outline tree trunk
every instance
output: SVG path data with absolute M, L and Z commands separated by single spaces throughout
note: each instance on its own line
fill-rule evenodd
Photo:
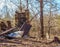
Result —
M 40 0 L 40 20 L 41 26 L 40 24 L 41 28 L 41 38 L 44 38 L 44 31 L 43 20 L 43 0 Z

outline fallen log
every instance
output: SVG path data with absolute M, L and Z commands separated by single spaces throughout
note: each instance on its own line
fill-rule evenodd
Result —
M 7 39 L 1 38 L 0 39 L 0 43 L 4 42 L 7 43 L 12 43 L 21 44 L 23 42 L 21 41 L 16 41 Z
M 16 29 L 16 27 L 14 27 L 12 28 L 1 33 L 0 32 L 0 36 L 4 36 L 4 34 L 13 33 L 11 32 L 15 32 L 17 31 L 13 31 L 11 30 Z
M 55 38 L 51 41 L 45 44 L 57 43 L 59 43 L 60 45 L 60 39 L 57 37 L 53 37 Z
M 28 41 L 36 43 L 40 43 L 47 44 L 45 42 L 33 40 L 25 39 L 21 38 L 17 39 L 17 42 L 15 38 L 15 40 L 12 40 L 0 38 L 0 43 L 4 42 L 7 43 L 11 43 L 22 44 L 24 45 L 24 43 L 21 43 L 25 41 L 26 43 Z M 18 40 L 19 40 L 19 41 L 18 42 Z

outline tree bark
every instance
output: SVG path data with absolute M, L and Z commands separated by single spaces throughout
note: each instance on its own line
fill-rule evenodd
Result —
M 41 26 L 40 24 L 41 28 L 41 38 L 44 38 L 44 31 L 43 20 L 43 0 L 40 0 L 40 20 Z

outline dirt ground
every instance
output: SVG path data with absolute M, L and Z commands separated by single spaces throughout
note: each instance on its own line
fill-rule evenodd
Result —
M 8 43 L 0 43 L 0 47 L 60 47 L 60 44 L 52 43 L 53 44 L 48 44 L 36 43 L 28 44 L 22 45 L 24 44 L 20 44 Z
M 35 41 L 25 40 L 21 40 L 22 43 L 16 43 L 4 42 L 0 42 L 0 47 L 60 47 L 60 44 L 59 43 L 55 43 L 55 42 L 49 44 L 45 43 L 43 43 L 47 41 L 38 42 L 40 41 Z M 20 41 L 15 40 L 18 42 Z M 49 41 L 48 40 L 48 42 L 49 42 Z

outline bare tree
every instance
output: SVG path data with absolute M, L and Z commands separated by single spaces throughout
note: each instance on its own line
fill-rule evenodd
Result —
M 44 38 L 44 31 L 43 20 L 43 0 L 40 0 L 40 20 L 41 26 L 40 24 L 41 28 L 41 37 Z

